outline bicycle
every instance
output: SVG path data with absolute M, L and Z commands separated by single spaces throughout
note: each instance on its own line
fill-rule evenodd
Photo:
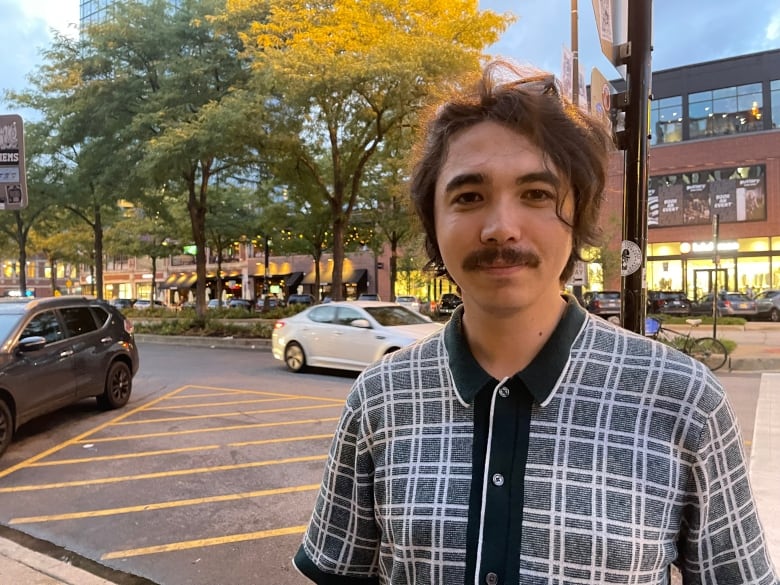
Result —
M 685 319 L 690 328 L 686 334 L 663 326 L 662 322 L 658 318 L 648 317 L 645 324 L 645 335 L 649 337 L 660 341 L 677 349 L 703 363 L 712 371 L 716 371 L 724 365 L 728 358 L 728 351 L 722 342 L 712 337 L 697 338 L 692 336 L 692 331 L 702 323 L 702 319 Z

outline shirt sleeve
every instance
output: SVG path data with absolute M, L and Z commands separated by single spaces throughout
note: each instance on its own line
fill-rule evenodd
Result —
M 727 399 L 725 395 L 709 416 L 699 442 L 700 450 L 695 454 L 688 487 L 689 499 L 684 518 L 678 546 L 680 555 L 679 564 L 685 584 L 708 585 L 778 585 L 778 579 L 767 550 L 767 545 L 750 484 L 740 430 L 735 416 Z
M 380 531 L 375 520 L 374 507 L 374 465 L 362 431 L 360 406 L 353 391 L 349 397 L 330 448 L 322 482 L 311 519 L 300 548 L 294 559 L 295 568 L 317 584 L 349 585 L 354 584 L 369 585 L 378 584 L 378 567 Z

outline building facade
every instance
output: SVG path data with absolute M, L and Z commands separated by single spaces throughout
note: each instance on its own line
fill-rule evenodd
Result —
M 683 290 L 692 298 L 698 298 L 714 289 L 747 292 L 780 287 L 780 49 L 687 66 L 653 73 L 650 130 L 646 283 L 649 290 Z M 621 218 L 623 203 L 623 172 L 622 153 L 616 153 L 611 168 L 603 226 L 614 226 Z M 591 279 L 591 287 L 619 288 L 619 270 L 615 282 L 613 270 L 613 280 L 599 283 Z M 620 248 L 620 232 L 612 235 L 612 247 Z M 601 272 L 592 266 L 591 275 Z
M 80 0 L 80 26 L 83 30 L 87 26 L 100 23 L 110 19 L 112 11 L 116 5 L 124 3 L 127 0 Z M 180 4 L 180 0 L 170 0 L 169 3 L 174 8 Z

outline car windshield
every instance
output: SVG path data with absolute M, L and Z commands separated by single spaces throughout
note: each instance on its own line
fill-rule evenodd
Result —
M 0 342 L 5 341 L 8 336 L 15 326 L 19 321 L 21 313 L 16 314 L 0 313 Z
M 383 326 L 397 326 L 412 325 L 430 323 L 429 320 L 419 314 L 401 306 L 382 306 L 380 307 L 364 307 L 365 310 L 378 322 Z
M 597 294 L 597 297 L 601 299 L 618 300 L 620 300 L 620 292 L 602 292 Z

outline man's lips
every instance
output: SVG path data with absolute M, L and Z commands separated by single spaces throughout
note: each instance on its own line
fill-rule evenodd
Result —
M 497 269 L 495 270 L 517 267 L 527 267 L 534 268 L 538 267 L 541 261 L 538 255 L 529 250 L 514 248 L 484 248 L 473 252 L 464 258 L 462 264 L 462 268 L 467 271 Z

